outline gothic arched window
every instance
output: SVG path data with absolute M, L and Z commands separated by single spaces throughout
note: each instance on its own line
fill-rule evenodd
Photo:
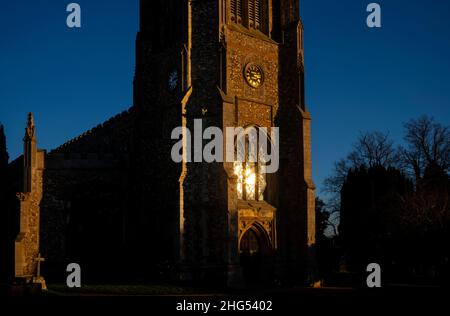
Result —
M 237 177 L 237 187 L 238 199 L 264 201 L 264 192 L 267 184 L 266 179 L 267 151 L 271 144 L 265 133 L 254 127 L 250 127 L 244 132 L 242 137 L 239 138 L 236 145 L 237 149 L 242 148 L 243 154 L 241 158 L 234 162 L 234 172 Z

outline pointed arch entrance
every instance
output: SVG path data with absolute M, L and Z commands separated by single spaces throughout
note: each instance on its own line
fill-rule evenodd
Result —
M 259 208 L 251 210 L 240 210 L 240 217 L 239 251 L 240 263 L 242 270 L 243 281 L 248 285 L 267 283 L 273 281 L 273 267 L 274 255 L 276 247 L 274 224 L 274 210 L 266 208 L 264 209 Z
M 246 230 L 243 234 L 240 241 L 240 259 L 244 280 L 246 284 L 256 284 L 265 283 L 265 276 L 267 272 L 267 261 L 270 257 L 272 253 L 270 243 L 266 233 L 260 228 L 258 224 L 254 224 Z
M 257 222 L 253 222 L 241 235 L 239 245 L 240 253 L 245 253 L 250 255 L 259 253 L 266 255 L 272 253 L 272 247 L 270 238 L 267 233 L 267 232 L 263 226 Z

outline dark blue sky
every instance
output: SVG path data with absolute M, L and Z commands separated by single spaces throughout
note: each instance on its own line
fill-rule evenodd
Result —
M 302 0 L 301 7 L 305 30 L 305 47 L 307 74 L 307 102 L 313 117 L 312 143 L 313 149 L 313 176 L 320 190 L 323 179 L 332 171 L 333 162 L 346 155 L 359 132 L 377 130 L 389 132 L 393 139 L 400 142 L 403 134 L 402 122 L 425 114 L 433 116 L 442 123 L 449 124 L 450 112 L 450 0 L 391 0 L 377 1 L 382 7 L 382 29 L 370 29 L 365 25 L 367 4 L 373 1 L 353 0 Z M 55 0 L 29 1 L 2 1 L 0 5 L 0 121 L 5 125 L 10 156 L 15 159 L 21 152 L 24 125 L 28 111 L 34 112 L 40 148 L 51 149 L 129 107 L 132 102 L 132 83 L 134 68 L 134 42 L 138 24 L 138 0 L 91 0 L 77 1 L 82 7 L 82 29 L 69 29 L 66 25 L 66 5 L 72 1 Z

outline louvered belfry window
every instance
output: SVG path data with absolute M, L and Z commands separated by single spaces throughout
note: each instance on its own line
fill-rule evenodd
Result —
M 246 0 L 229 0 L 231 1 L 230 5 L 231 9 L 231 18 L 233 22 L 241 24 L 243 23 L 243 2 Z
M 265 11 L 264 2 L 265 0 L 230 0 L 230 9 L 231 21 L 235 23 L 240 24 L 251 29 L 261 30 L 263 21 L 263 15 Z
M 249 28 L 260 29 L 261 17 L 261 1 L 259 0 L 247 0 L 248 6 L 248 23 Z

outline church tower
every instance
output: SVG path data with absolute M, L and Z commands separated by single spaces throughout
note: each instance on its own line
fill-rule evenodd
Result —
M 234 285 L 261 281 L 288 280 L 299 283 L 309 283 L 313 281 L 315 231 L 314 188 L 311 175 L 310 116 L 305 104 L 304 88 L 303 29 L 299 16 L 299 0 L 140 0 L 140 28 L 136 43 L 136 68 L 134 86 L 134 104 L 136 116 L 132 150 L 135 204 L 127 219 L 141 228 L 130 235 L 136 246 L 156 253 L 152 260 L 171 262 L 176 266 L 177 276 L 183 280 L 205 281 L 212 280 Z M 171 150 L 176 141 L 171 136 L 173 129 L 182 126 L 193 132 L 199 119 L 204 130 L 209 127 L 219 127 L 223 132 L 228 127 L 279 128 L 279 167 L 277 173 L 261 174 L 261 162 L 189 162 L 175 163 L 171 157 Z

